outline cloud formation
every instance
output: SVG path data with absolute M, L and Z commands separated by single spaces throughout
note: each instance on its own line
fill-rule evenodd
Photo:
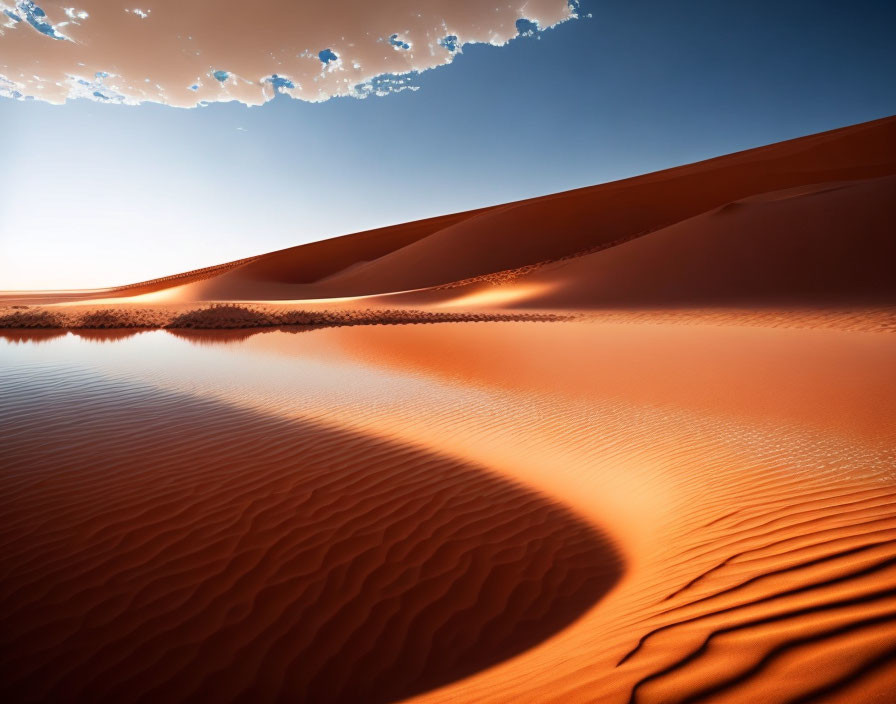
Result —
M 71 0 L 72 6 L 44 0 L 0 0 L 0 96 L 60 103 L 72 98 L 129 104 L 155 102 L 184 108 L 214 102 L 235 100 L 259 106 L 280 92 L 305 101 L 321 101 L 336 96 L 362 97 L 408 89 L 408 75 L 450 63 L 466 43 L 503 44 L 520 35 L 530 35 L 577 16 L 577 0 L 514 0 L 496 5 L 479 0 L 310 0 L 304 3 L 293 0 L 135 0 Z

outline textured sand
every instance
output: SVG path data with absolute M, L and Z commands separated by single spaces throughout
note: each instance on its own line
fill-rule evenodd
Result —
M 892 118 L 592 188 L 362 233 L 128 287 L 78 292 L 10 292 L 0 295 L 0 451 L 0 658 L 3 698 L 15 701 L 157 701 L 684 702 L 891 702 L 896 683 L 896 242 L 896 119 Z
M 823 330 L 641 324 L 558 323 L 548 325 L 515 323 L 329 332 L 301 345 L 303 354 L 346 355 L 415 379 L 375 404 L 354 403 L 334 414 L 343 423 L 481 463 L 530 485 L 570 506 L 613 538 L 627 564 L 623 581 L 587 614 L 548 642 L 474 678 L 428 696 L 431 701 L 797 701 L 825 689 L 838 701 L 885 701 L 896 678 L 892 637 L 896 629 L 893 582 L 896 566 L 896 395 L 896 341 L 889 335 Z M 279 354 L 297 354 L 275 336 L 255 336 L 245 344 Z
M 130 700 L 289 699 L 303 701 L 389 701 L 415 692 L 426 701 L 757 701 L 796 701 L 823 687 L 842 701 L 884 701 L 894 682 L 896 475 L 896 339 L 890 334 L 841 330 L 644 322 L 460 323 L 454 325 L 333 328 L 301 334 L 273 331 L 230 340 L 181 332 L 181 365 L 140 351 L 145 334 L 96 349 L 115 356 L 101 377 L 42 367 L 3 380 L 14 401 L 5 405 L 0 442 L 7 449 L 3 480 L 3 660 L 8 691 L 35 699 Z
M 471 464 L 367 436 L 237 408 L 221 402 L 68 372 L 63 380 L 37 375 L 3 379 L 13 398 L 0 415 L 4 460 L 0 539 L 3 568 L 0 596 L 0 653 L 5 701 L 219 701 L 224 700 L 389 701 L 457 679 L 518 653 L 571 622 L 616 583 L 622 564 L 609 540 L 566 508 Z

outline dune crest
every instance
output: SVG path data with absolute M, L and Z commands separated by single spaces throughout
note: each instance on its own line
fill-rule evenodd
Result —
M 346 307 L 445 301 L 444 286 L 475 290 L 526 275 L 526 285 L 551 288 L 540 300 L 522 299 L 518 306 L 595 308 L 618 305 L 666 305 L 699 302 L 704 305 L 778 303 L 895 303 L 896 285 L 883 264 L 894 257 L 892 231 L 896 223 L 896 118 L 892 117 L 749 150 L 641 176 L 552 195 L 343 236 L 129 286 L 82 292 L 4 292 L 0 303 L 46 304 L 107 299 L 120 301 L 171 289 L 174 302 L 209 301 L 309 301 L 344 298 Z M 836 268 L 844 256 L 850 256 L 853 268 Z

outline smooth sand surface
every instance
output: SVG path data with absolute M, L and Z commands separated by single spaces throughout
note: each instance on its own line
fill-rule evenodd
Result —
M 896 117 L 591 188 L 361 233 L 126 287 L 76 292 L 0 293 L 0 571 L 0 694 L 10 701 L 591 702 L 892 702 L 896 684 L 896 298 Z

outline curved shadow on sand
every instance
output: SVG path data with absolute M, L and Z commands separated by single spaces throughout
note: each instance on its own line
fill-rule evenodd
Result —
M 0 417 L 0 445 L 6 448 L 0 490 L 0 566 L 0 658 L 5 701 L 212 701 L 391 702 L 443 685 L 510 658 L 563 629 L 601 599 L 622 576 L 622 561 L 609 539 L 560 505 L 476 466 L 384 440 L 233 408 L 224 403 L 91 376 L 69 378 L 51 395 L 37 392 L 41 379 L 16 375 Z

